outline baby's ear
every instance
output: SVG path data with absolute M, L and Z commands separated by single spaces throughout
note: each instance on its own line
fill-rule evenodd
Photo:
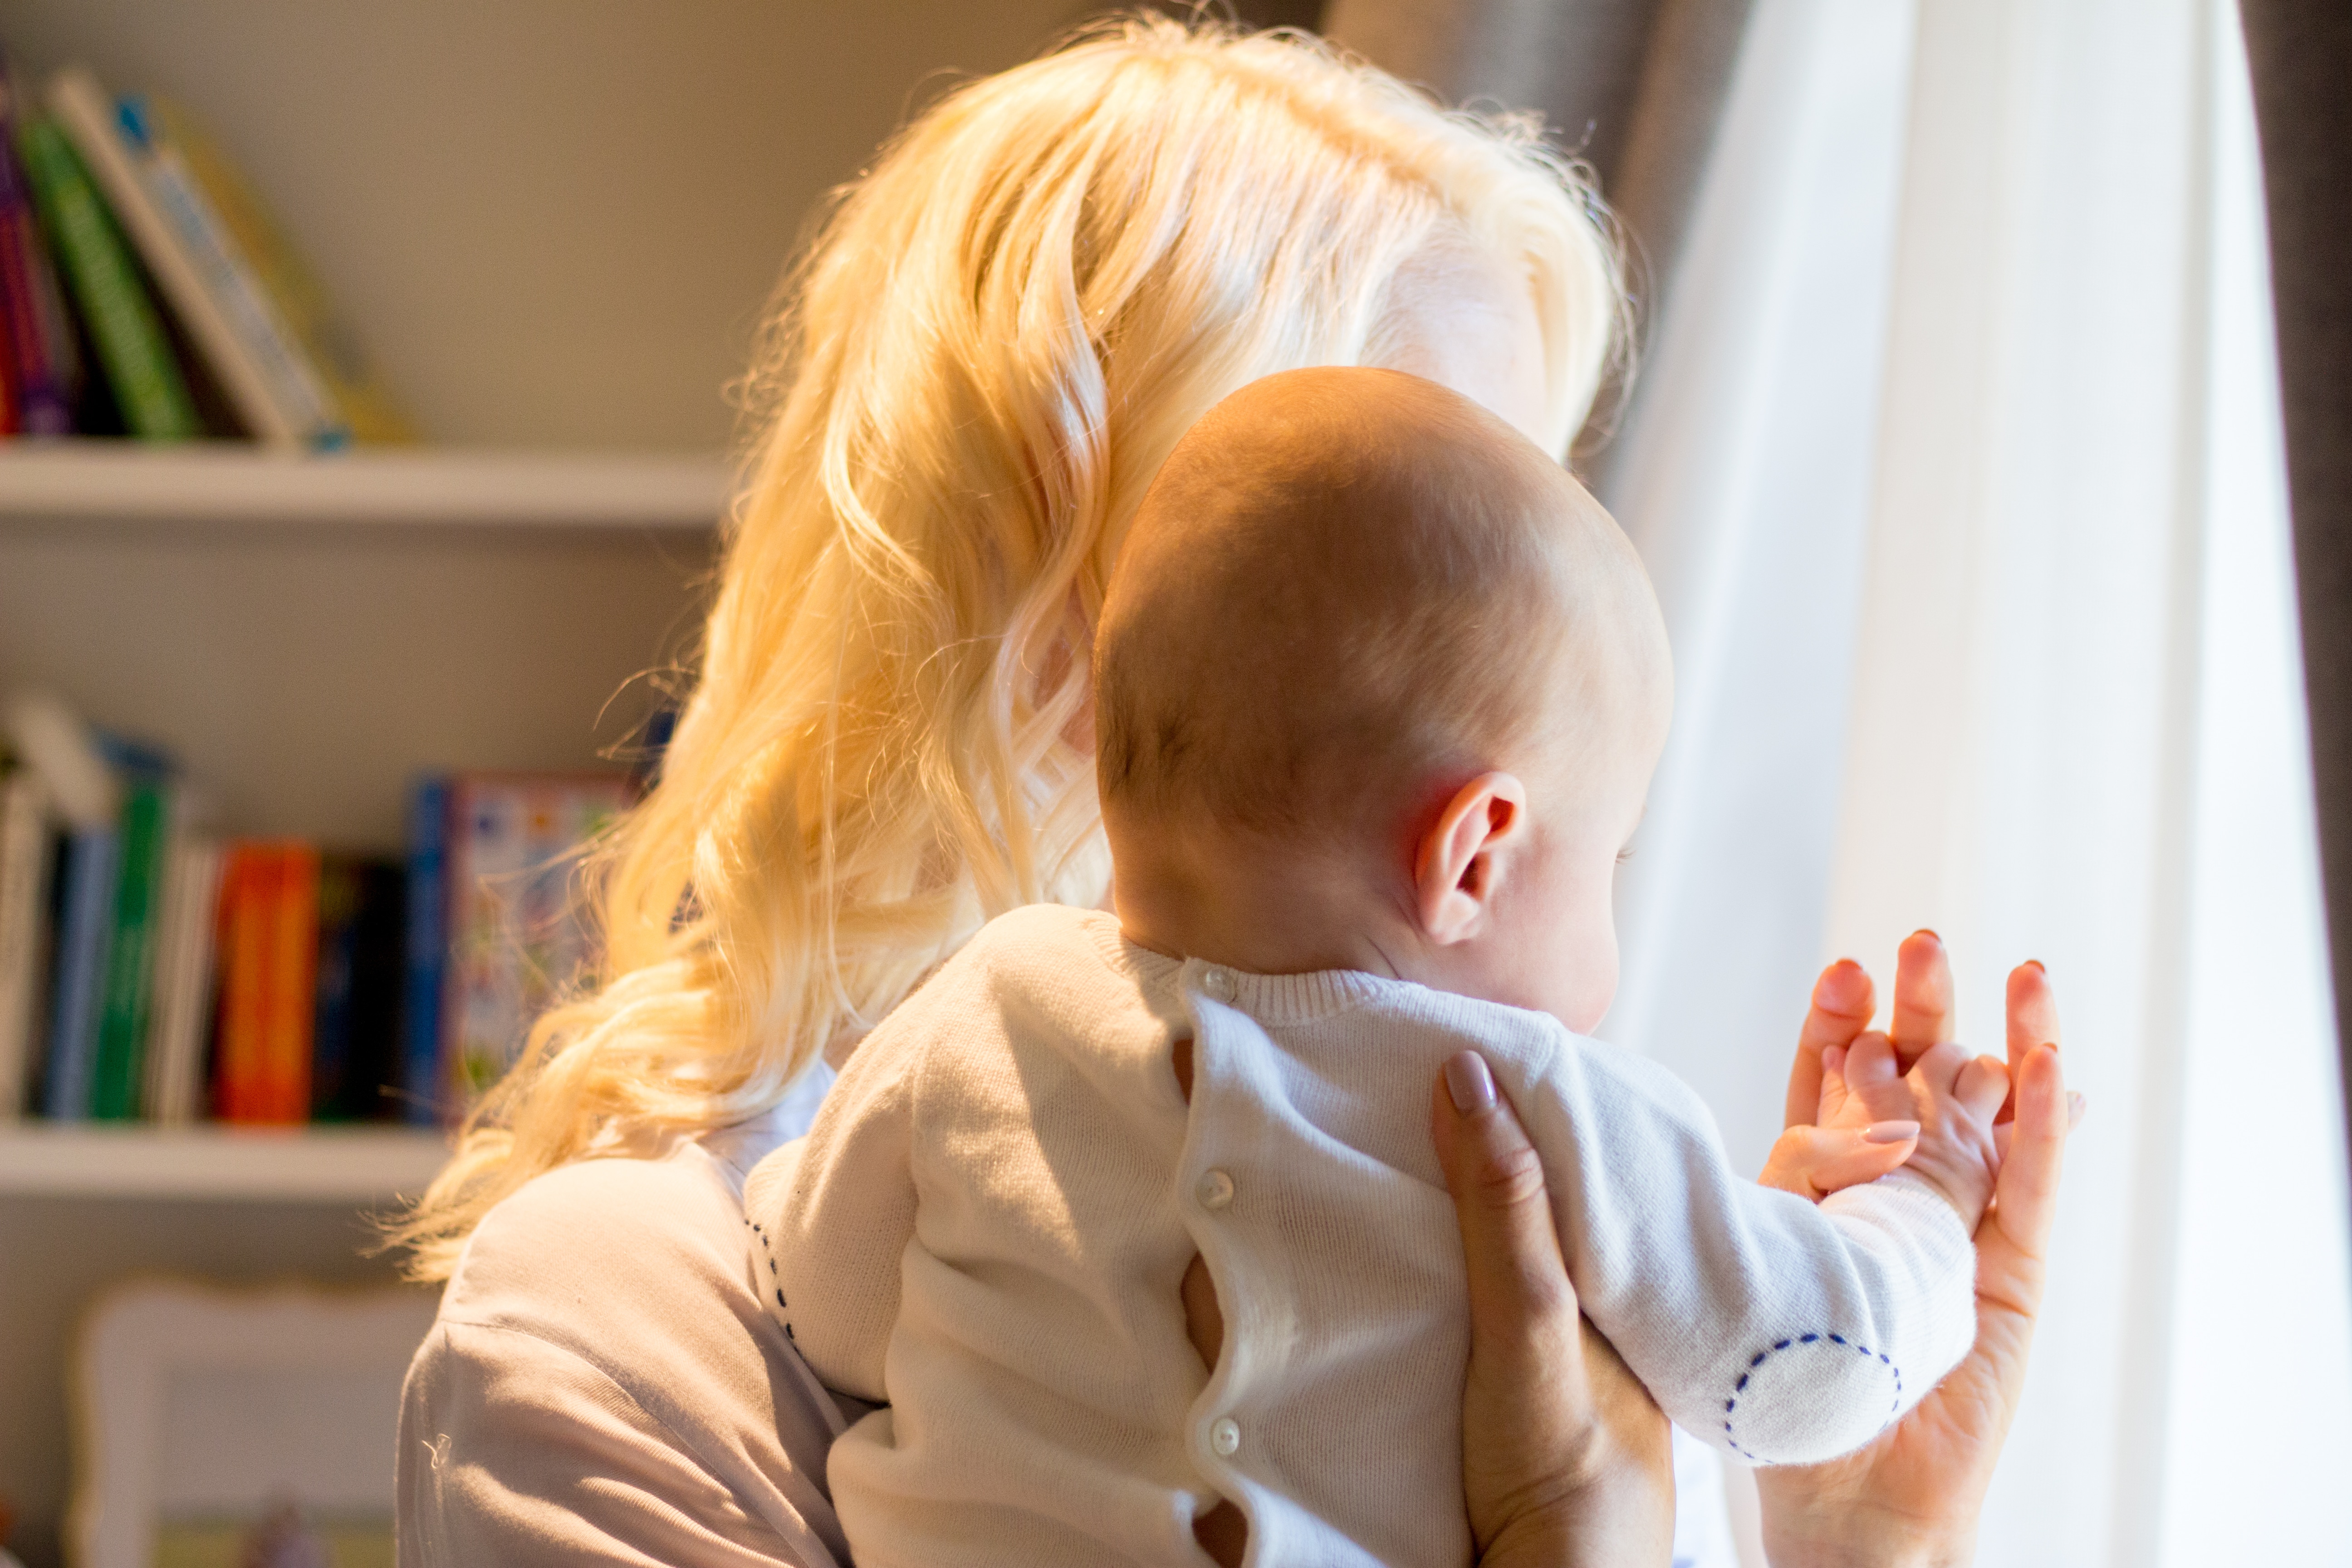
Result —
M 1450 945 L 1472 938 L 1481 931 L 1505 867 L 1499 848 L 1520 834 L 1526 816 L 1526 790 L 1513 774 L 1497 772 L 1483 774 L 1460 787 L 1416 847 L 1415 877 L 1416 908 L 1424 933 L 1438 945 Z

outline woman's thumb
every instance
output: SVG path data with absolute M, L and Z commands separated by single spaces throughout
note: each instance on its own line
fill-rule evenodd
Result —
M 1504 1353 L 1538 1346 L 1552 1354 L 1578 1355 L 1577 1301 L 1560 1250 L 1539 1158 L 1479 1054 L 1465 1049 L 1446 1062 L 1433 1099 L 1433 1135 L 1462 1233 L 1474 1344 Z

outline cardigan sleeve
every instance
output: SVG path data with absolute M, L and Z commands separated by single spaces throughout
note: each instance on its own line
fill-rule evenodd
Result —
M 754 1167 L 746 1184 L 745 1203 L 752 1271 L 762 1279 L 762 1304 L 828 1388 L 869 1403 L 885 1403 L 884 1358 L 899 1308 L 902 1258 L 916 1231 L 917 1194 L 912 1167 L 916 1076 L 919 1062 L 919 1034 L 885 1026 L 860 1045 L 828 1095 L 808 1136 L 782 1146 Z
M 1754 1463 L 1815 1463 L 1860 1447 L 1932 1388 L 1965 1354 L 1975 1335 L 1974 1247 L 1958 1214 L 1925 1183 L 1902 1172 L 1814 1204 L 1745 1179 L 1732 1170 L 1711 1116 L 1689 1087 L 1655 1064 L 1614 1047 L 1569 1037 L 1532 1089 L 1531 1131 L 1552 1180 L 1553 1204 L 1580 1306 L 1677 1426 Z

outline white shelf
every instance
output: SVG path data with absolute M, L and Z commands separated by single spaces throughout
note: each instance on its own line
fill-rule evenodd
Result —
M 23 1123 L 0 1126 L 0 1195 L 299 1202 L 358 1205 L 419 1194 L 448 1157 L 445 1140 L 436 1131 L 377 1127 L 278 1129 Z
M 728 471 L 719 460 L 688 456 L 517 452 L 433 447 L 361 448 L 320 455 L 283 452 L 227 441 L 168 446 L 89 439 L 48 443 L 16 442 L 0 450 L 0 521 L 131 521 L 176 524 L 266 523 L 707 530 L 717 524 L 728 499 Z

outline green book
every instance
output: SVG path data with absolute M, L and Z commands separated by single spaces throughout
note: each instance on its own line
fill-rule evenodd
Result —
M 109 948 L 95 1060 L 90 1087 L 90 1116 L 97 1120 L 128 1120 L 139 1115 L 161 887 L 167 851 L 168 787 L 157 780 L 132 784 L 125 794 L 119 827 L 120 858 L 117 876 L 112 942 Z
M 122 415 L 131 432 L 146 440 L 192 439 L 202 433 L 195 408 L 154 307 L 129 251 L 81 161 L 54 121 L 45 117 L 29 121 L 20 131 L 19 150 L 46 234 L 50 238 Z

